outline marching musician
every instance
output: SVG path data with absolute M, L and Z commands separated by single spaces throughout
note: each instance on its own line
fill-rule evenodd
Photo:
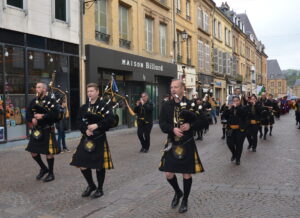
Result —
M 208 129 L 209 123 L 203 108 L 203 104 L 201 99 L 199 98 L 197 98 L 195 104 L 194 102 L 194 106 L 193 110 L 195 113 L 197 117 L 197 121 L 198 119 L 201 123 L 201 126 L 196 130 L 195 131 L 195 135 L 197 132 L 197 136 L 196 140 L 203 140 L 203 135 L 204 129 Z M 192 105 L 193 107 L 193 104 Z
M 256 152 L 257 144 L 258 137 L 257 137 L 259 125 L 260 124 L 262 107 L 261 106 L 258 102 L 257 104 L 257 99 L 256 95 L 252 95 L 250 99 L 249 103 L 247 106 L 248 120 L 247 137 L 249 144 L 247 149 L 250 150 L 252 147 L 252 151 L 255 152 Z
M 60 115 L 58 106 L 55 100 L 51 99 L 47 94 L 47 85 L 41 81 L 36 84 L 36 98 L 32 100 L 27 110 L 26 118 L 29 123 L 32 123 L 33 128 L 32 129 L 28 145 L 26 149 L 29 153 L 30 152 L 33 158 L 38 164 L 41 168 L 39 173 L 36 177 L 37 180 L 41 180 L 47 173 L 48 175 L 42 180 L 45 182 L 49 182 L 55 179 L 53 171 L 54 163 L 54 155 L 61 153 L 57 142 L 55 135 L 54 123 L 58 121 Z M 41 154 L 46 155 L 48 166 L 47 168 L 41 158 Z
M 153 104 L 149 101 L 149 97 L 147 93 L 143 92 L 140 99 L 136 102 L 136 107 L 135 105 L 134 111 L 137 116 L 137 123 L 138 127 L 137 132 L 138 137 L 142 146 L 141 150 L 139 151 L 142 152 L 147 153 L 150 147 L 150 134 L 152 129 L 153 123 L 152 113 L 153 111 Z
M 227 144 L 232 154 L 231 161 L 236 161 L 236 165 L 240 165 L 240 160 L 243 148 L 243 144 L 244 142 L 247 125 L 247 112 L 244 106 L 241 105 L 241 101 L 239 97 L 240 96 L 232 96 L 232 104 L 229 105 L 229 111 L 226 116 L 225 118 L 227 121 L 227 129 L 226 133 L 227 137 Z
M 168 139 L 166 143 L 159 170 L 165 172 L 166 178 L 169 183 L 173 188 L 175 192 L 174 198 L 171 203 L 171 207 L 174 208 L 178 205 L 181 198 L 183 197 L 179 210 L 179 213 L 185 213 L 188 209 L 188 199 L 192 184 L 192 174 L 203 172 L 204 170 L 198 154 L 193 134 L 193 130 L 197 129 L 199 124 L 193 112 L 189 111 L 191 104 L 184 96 L 184 83 L 180 80 L 176 79 L 171 82 L 171 92 L 173 99 L 164 103 L 160 112 L 159 124 L 162 131 L 168 135 Z M 183 176 L 183 193 L 178 185 L 177 178 L 175 173 L 181 173 Z
M 226 117 L 229 111 L 228 105 L 225 103 L 224 103 L 221 108 L 220 110 L 221 116 L 222 131 L 223 135 L 222 135 L 221 139 L 225 139 L 226 134 L 227 122 Z
M 99 99 L 99 86 L 95 83 L 89 83 L 87 86 L 87 95 L 89 99 L 89 103 L 83 105 L 80 109 L 77 121 L 80 130 L 82 134 L 82 137 L 78 146 L 72 158 L 70 165 L 78 167 L 86 180 L 88 185 L 84 192 L 82 193 L 82 197 L 87 197 L 92 194 L 91 198 L 98 198 L 103 196 L 103 182 L 104 184 L 106 170 L 113 169 L 113 164 L 106 136 L 106 132 L 114 125 L 115 119 L 111 109 L 104 101 Z M 92 169 L 96 169 L 96 175 L 98 183 L 98 187 L 94 184 L 92 173 Z

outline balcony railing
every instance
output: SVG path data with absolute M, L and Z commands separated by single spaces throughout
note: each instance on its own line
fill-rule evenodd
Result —
M 100 41 L 107 43 L 109 43 L 110 35 L 108 34 L 97 31 L 95 31 L 95 38 Z
M 176 11 L 177 14 L 181 14 L 181 10 L 177 8 Z
M 119 41 L 119 46 L 125 48 L 130 49 L 131 45 L 131 41 L 120 38 Z

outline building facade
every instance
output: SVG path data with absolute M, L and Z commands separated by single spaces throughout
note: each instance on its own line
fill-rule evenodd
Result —
M 78 31 L 79 9 L 79 2 L 75 0 L 55 1 L 54 0 L 41 2 L 36 0 L 29 1 L 25 0 L 13 1 L 4 0 L 0 2 L 0 132 L 0 142 L 22 139 L 27 137 L 29 130 L 25 118 L 26 108 L 31 99 L 35 97 L 35 83 L 39 81 L 49 83 L 54 70 L 56 73 L 57 81 L 59 81 L 62 88 L 69 93 L 69 104 L 71 116 L 69 127 L 75 127 L 77 107 L 79 109 L 79 81 L 78 58 L 78 44 L 79 40 Z
M 275 98 L 282 97 L 287 95 L 287 82 L 280 68 L 278 61 L 275 59 L 271 60 L 268 60 L 267 63 L 268 76 L 267 85 L 267 92 L 273 95 L 274 97 Z
M 297 96 L 299 99 L 300 95 L 300 79 L 297 79 L 295 82 L 293 89 L 293 95 Z
M 84 15 L 84 42 L 86 53 L 86 83 L 95 82 L 100 83 L 102 93 L 111 78 L 112 73 L 116 74 L 116 79 L 120 94 L 129 96 L 129 104 L 134 107 L 136 100 L 140 99 L 140 94 L 145 91 L 149 94 L 150 98 L 154 105 L 154 119 L 157 119 L 162 100 L 164 95 L 169 92 L 169 86 L 172 78 L 177 78 L 177 66 L 172 62 L 173 58 L 174 26 L 172 22 L 173 18 L 173 3 L 171 0 L 161 1 L 136 1 L 130 0 L 118 1 L 100 0 L 90 4 Z M 123 106 L 115 111 L 119 115 L 120 119 L 119 125 L 134 126 L 134 119 Z

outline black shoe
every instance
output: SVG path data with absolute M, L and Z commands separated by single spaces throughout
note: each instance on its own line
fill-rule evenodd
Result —
M 179 203 L 180 199 L 183 195 L 182 191 L 179 193 L 175 193 L 174 197 L 171 203 L 171 208 L 173 208 L 177 207 L 177 206 Z
M 232 162 L 236 159 L 235 158 L 233 155 L 231 158 L 231 162 Z
M 179 211 L 179 213 L 183 213 L 187 212 L 188 208 L 187 204 L 187 200 L 183 199 L 180 206 Z
M 148 149 L 144 149 L 143 152 L 144 153 L 148 153 Z
M 221 138 L 221 139 L 225 139 L 225 135 L 224 134 Z
M 240 165 L 240 160 L 236 160 L 236 165 Z
M 272 133 L 270 131 L 269 135 L 272 136 Z
M 261 139 L 263 136 L 261 133 L 259 137 Z
M 49 172 L 50 171 L 46 168 L 44 169 L 40 169 L 40 171 L 38 175 L 36 177 L 37 180 L 41 180 L 43 178 L 41 177 L 45 177 L 43 176 Z
M 248 145 L 247 149 L 250 150 L 252 146 L 253 145 Z
M 64 148 L 63 151 L 66 152 L 71 152 L 68 148 Z
M 203 141 L 203 137 L 200 137 L 199 140 L 202 141 Z
M 95 190 L 96 190 L 96 186 L 91 186 L 93 187 L 89 186 L 88 186 L 84 192 L 83 192 L 81 196 L 83 197 L 87 197 L 90 196 L 91 193 Z
M 49 173 L 46 178 L 43 179 L 43 182 L 49 182 L 54 180 L 55 178 L 53 173 Z
M 266 135 L 262 138 L 265 140 L 266 140 Z
M 96 199 L 94 198 L 99 198 L 104 195 L 103 191 L 99 189 L 97 189 L 91 196 L 91 198 Z
M 145 149 L 143 147 L 142 149 L 141 147 L 140 152 L 143 153 Z
M 252 151 L 255 152 L 256 152 L 256 148 L 252 148 Z

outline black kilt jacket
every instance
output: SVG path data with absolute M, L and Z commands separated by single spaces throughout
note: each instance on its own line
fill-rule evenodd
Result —
M 78 167 L 97 169 L 112 169 L 114 168 L 109 148 L 106 137 L 106 133 L 113 125 L 115 121 L 115 118 L 112 111 L 108 109 L 109 113 L 103 116 L 99 114 L 96 116 L 102 116 L 102 118 L 94 120 L 86 120 L 86 116 L 88 109 L 88 104 L 84 104 L 86 105 L 81 106 L 77 120 L 77 123 L 82 135 L 80 142 L 78 146 L 73 155 L 72 160 L 70 164 L 71 165 Z M 89 137 L 86 136 L 87 125 L 94 124 L 98 124 L 99 128 L 93 131 L 94 135 Z M 95 145 L 95 149 L 90 152 L 85 149 L 84 146 L 86 139 L 93 141 Z M 99 99 L 93 104 L 89 106 L 93 111 L 97 107 L 102 108 L 105 104 L 105 102 Z
M 25 150 L 29 152 L 40 154 L 49 155 L 53 155 L 61 153 L 55 136 L 55 132 L 54 123 L 58 121 L 60 115 L 58 106 L 49 96 L 45 96 L 45 97 L 38 100 L 41 101 L 51 102 L 56 106 L 50 110 L 45 113 L 43 111 L 44 117 L 40 120 L 38 120 L 38 125 L 31 130 L 31 132 L 28 145 Z M 28 122 L 32 122 L 33 116 L 34 118 L 34 113 L 43 113 L 36 110 L 36 102 L 35 104 L 36 99 L 33 99 L 27 109 L 26 118 Z M 41 134 L 41 138 L 37 139 L 33 137 L 34 129 L 40 130 Z
M 189 131 L 184 132 L 184 136 L 180 138 L 184 145 L 186 152 L 186 156 L 182 159 L 178 159 L 172 154 L 172 149 L 168 151 L 164 151 L 159 168 L 160 171 L 168 172 L 181 173 L 187 173 L 191 174 L 203 172 L 204 170 L 203 166 L 200 160 L 195 142 L 193 135 L 193 130 L 196 130 L 202 127 L 200 118 L 198 120 L 196 116 L 193 112 L 194 117 L 190 118 L 186 123 L 190 123 L 191 127 Z M 175 107 L 181 106 L 173 100 L 171 100 L 164 103 L 161 110 L 160 114 L 159 123 L 161 129 L 164 133 L 168 134 L 168 139 L 171 143 L 175 141 L 175 136 L 173 132 L 174 126 L 174 119 Z M 190 109 L 190 102 L 184 97 L 182 101 L 187 102 L 187 109 Z

